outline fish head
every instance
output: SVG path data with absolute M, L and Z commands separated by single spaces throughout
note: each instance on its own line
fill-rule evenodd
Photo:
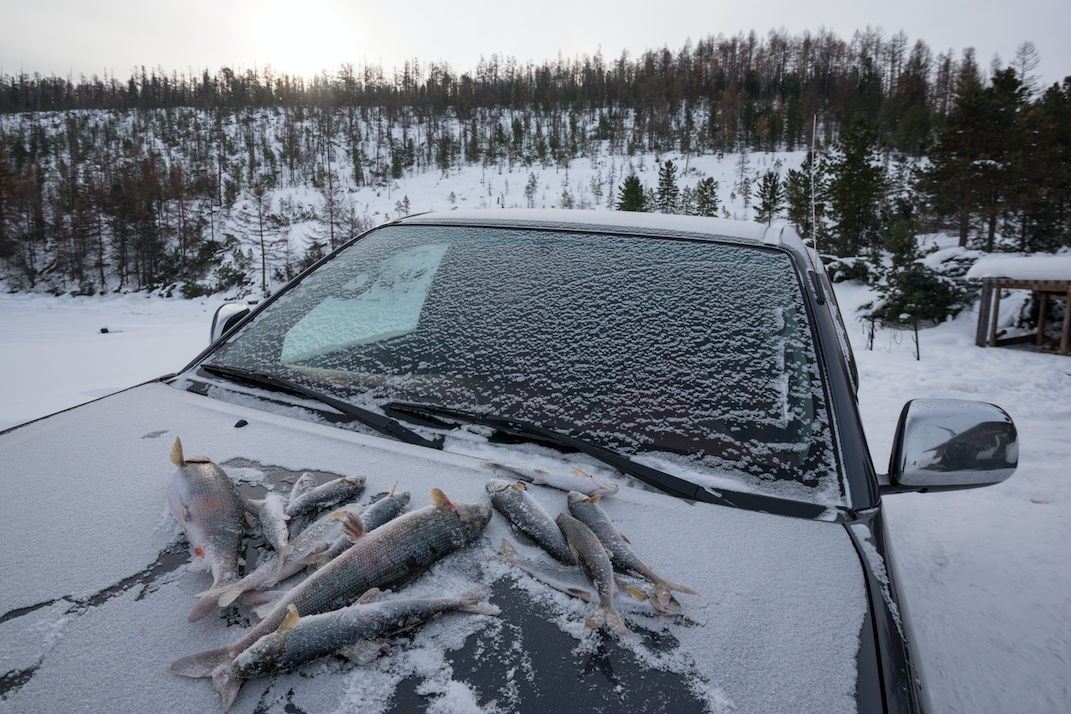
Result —
M 569 509 L 572 509 L 578 506 L 585 505 L 593 502 L 591 498 L 584 493 L 576 491 L 570 491 L 567 497 Z
M 275 671 L 286 649 L 285 633 L 275 632 L 262 637 L 236 657 L 231 664 L 231 671 L 240 678 L 247 679 Z
M 470 542 L 480 535 L 488 523 L 493 512 L 489 505 L 481 503 L 452 503 L 454 511 L 462 523 L 462 529 L 465 541 Z
M 503 479 L 489 479 L 485 485 L 485 489 L 489 495 L 493 497 L 495 495 L 503 492 L 511 486 L 511 482 Z
M 390 497 L 397 501 L 400 505 L 405 506 L 409 504 L 410 500 L 410 492 L 405 491 L 398 494 L 396 494 Z

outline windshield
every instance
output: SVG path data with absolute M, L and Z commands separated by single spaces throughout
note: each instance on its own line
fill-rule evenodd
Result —
M 705 487 L 745 490 L 829 505 L 843 504 L 830 421 L 799 281 L 788 256 L 780 251 L 736 244 L 613 235 L 511 229 L 395 225 L 377 230 L 341 253 L 278 300 L 209 359 L 214 363 L 274 372 L 356 404 L 377 408 L 392 400 L 425 403 L 524 420 L 613 449 Z

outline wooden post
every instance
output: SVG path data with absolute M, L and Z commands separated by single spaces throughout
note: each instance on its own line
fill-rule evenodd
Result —
M 1069 351 L 1069 336 L 1071 336 L 1071 287 L 1068 287 L 1065 299 L 1065 306 L 1060 351 L 1060 355 L 1068 355 Z
M 1038 329 L 1036 341 L 1036 346 L 1042 346 L 1043 344 L 1045 329 L 1045 319 L 1049 295 L 1048 292 L 1043 291 L 1039 294 L 1041 295 L 1038 320 Z
M 993 282 L 985 280 L 982 284 L 979 306 L 978 324 L 976 331 L 976 346 L 981 347 L 986 347 L 988 343 L 987 336 L 992 298 Z
M 999 282 L 995 282 L 993 286 L 994 296 L 991 319 L 991 323 L 988 340 L 989 347 L 995 347 L 996 341 L 997 326 L 999 317 L 999 308 L 1001 297 L 1001 286 Z

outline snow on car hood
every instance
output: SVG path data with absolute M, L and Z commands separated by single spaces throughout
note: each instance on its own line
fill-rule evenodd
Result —
M 167 456 L 177 435 L 189 454 L 204 453 L 220 465 L 237 458 L 285 468 L 367 476 L 365 497 L 397 487 L 412 492 L 412 508 L 427 506 L 434 486 L 456 501 L 487 501 L 483 484 L 496 474 L 471 457 L 440 452 L 218 401 L 159 384 L 148 384 L 0 435 L 3 495 L 0 504 L 0 681 L 5 689 L 0 711 L 124 710 L 220 711 L 219 699 L 208 681 L 173 676 L 168 666 L 176 658 L 236 641 L 252 624 L 245 609 L 225 611 L 190 625 L 186 615 L 211 577 L 186 571 L 186 542 L 167 507 L 166 494 L 174 469 Z M 482 711 L 492 700 L 496 711 L 524 711 L 538 689 L 558 688 L 562 667 L 607 650 L 643 675 L 673 674 L 700 711 L 855 711 L 856 658 L 867 599 L 859 559 L 843 526 L 678 500 L 627 484 L 620 492 L 601 502 L 610 518 L 661 576 L 694 588 L 700 595 L 678 595 L 685 613 L 677 618 L 626 617 L 630 632 L 623 640 L 582 627 L 591 606 L 564 596 L 499 563 L 489 562 L 504 537 L 518 544 L 502 517 L 496 513 L 478 546 L 446 558 L 401 592 L 415 595 L 457 592 L 479 581 L 495 584 L 491 601 L 504 609 L 500 617 L 455 615 L 433 622 L 368 666 L 321 659 L 296 672 L 248 681 L 231 711 L 280 710 L 289 703 L 304 711 L 382 711 L 403 707 L 407 696 L 434 711 Z M 524 652 L 510 612 L 541 613 L 563 640 L 559 656 Z M 588 672 L 578 665 L 574 678 L 593 677 L 587 687 L 606 687 L 621 709 L 660 709 L 617 673 Z M 503 680 L 454 666 L 455 654 L 464 647 L 479 649 L 477 660 L 503 662 Z M 553 515 L 567 509 L 564 492 L 533 486 L 529 489 Z M 233 477 L 257 481 L 262 472 L 224 466 Z M 539 556 L 534 547 L 517 544 L 525 557 Z

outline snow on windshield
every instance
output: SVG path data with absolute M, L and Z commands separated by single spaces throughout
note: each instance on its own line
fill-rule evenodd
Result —
M 798 280 L 787 255 L 771 249 L 707 242 L 463 227 L 398 226 L 385 228 L 360 241 L 290 293 L 215 358 L 217 362 L 286 372 L 353 401 L 375 406 L 391 399 L 429 403 L 520 419 L 582 437 L 626 453 L 657 458 L 666 467 L 703 486 L 725 488 L 726 478 L 747 490 L 828 505 L 843 503 L 830 423 Z

